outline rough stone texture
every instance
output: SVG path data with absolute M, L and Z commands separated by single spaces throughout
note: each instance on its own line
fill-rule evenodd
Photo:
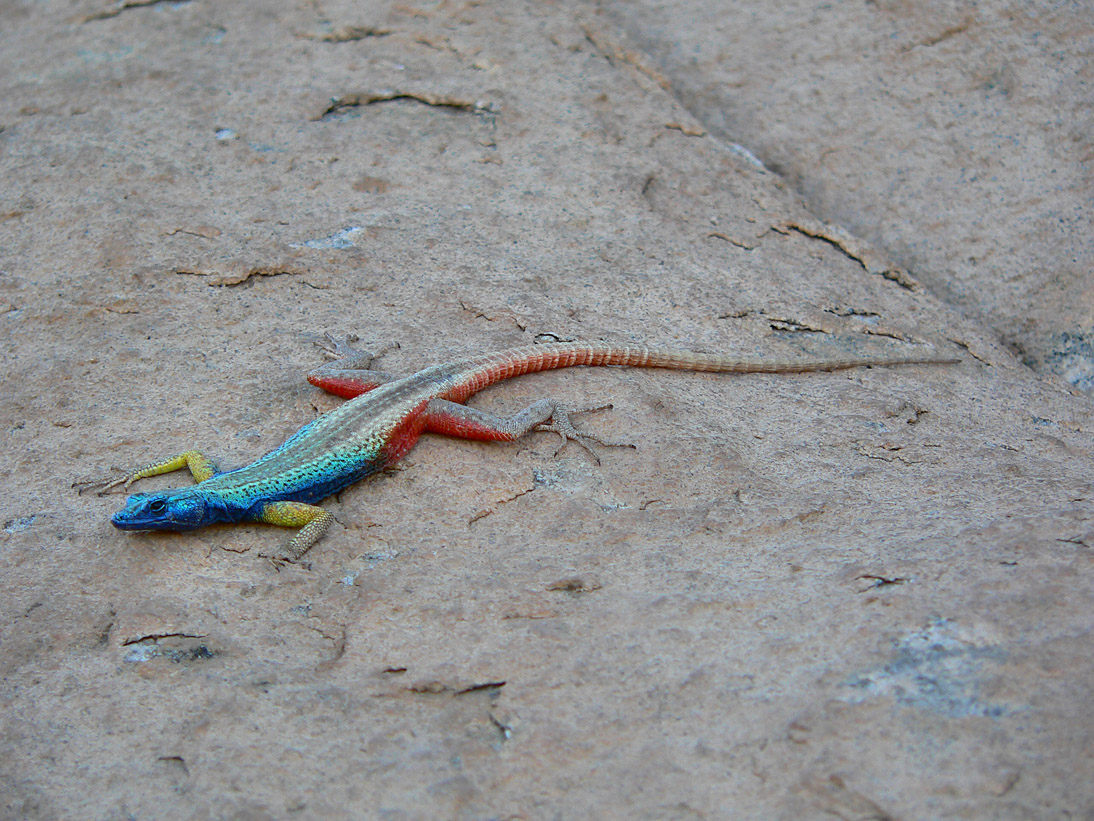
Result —
M 1091 457 L 1090 399 L 1015 359 L 993 324 L 945 302 L 967 279 L 932 276 L 932 291 L 852 232 L 809 211 L 785 180 L 705 129 L 641 50 L 591 6 L 564 4 L 165 3 L 82 3 L 7 3 L 0 11 L 0 293 L 6 366 L 1 500 L 0 807 L 9 818 L 301 818 L 1086 817 L 1094 812 Z M 213 528 L 189 534 L 122 535 L 107 522 L 119 499 L 71 492 L 70 480 L 199 445 L 228 467 L 259 455 L 334 400 L 308 387 L 301 375 L 321 359 L 306 335 L 325 330 L 402 343 L 382 364 L 391 372 L 552 335 L 783 355 L 921 351 L 923 341 L 963 357 L 962 365 L 790 376 L 726 376 L 596 369 L 526 376 L 473 401 L 509 409 L 542 395 L 616 404 L 584 424 L 639 448 L 603 452 L 601 465 L 543 435 L 510 447 L 427 437 L 398 469 L 327 503 L 340 522 L 309 555 L 311 566 L 276 572 L 256 554 L 286 534 L 270 527 Z M 906 207 L 961 212 L 961 202 L 929 199 Z M 944 252 L 952 240 L 943 225 L 927 232 Z
M 683 105 L 716 136 L 745 145 L 790 182 L 817 214 L 879 245 L 938 294 L 992 329 L 1031 367 L 1058 374 L 1087 391 L 1094 388 L 1094 206 L 1094 5 L 1087 2 L 970 2 L 966 0 L 874 0 L 843 2 L 744 0 L 728 6 L 706 0 L 603 0 L 602 4 L 671 81 Z

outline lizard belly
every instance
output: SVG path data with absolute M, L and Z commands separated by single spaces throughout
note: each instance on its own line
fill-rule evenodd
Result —
M 270 477 L 250 487 L 237 489 L 223 494 L 226 498 L 228 515 L 233 522 L 252 520 L 260 515 L 264 506 L 270 502 L 290 501 L 315 504 L 376 472 L 382 467 L 382 463 L 372 461 L 363 463 L 335 463 L 318 466 L 308 465 L 286 473 Z
M 363 464 L 338 466 L 321 470 L 308 481 L 297 488 L 269 496 L 263 501 L 295 501 L 312 504 L 335 494 L 381 469 L 383 463 L 370 461 Z
M 415 396 L 410 407 L 381 408 L 394 420 L 392 424 L 369 428 L 354 424 L 353 416 L 360 416 L 360 410 L 382 404 L 375 401 L 365 404 L 372 394 L 367 394 L 304 426 L 284 443 L 249 466 L 217 475 L 202 483 L 203 488 L 214 493 L 224 502 L 232 522 L 258 518 L 267 503 L 287 501 L 315 504 L 376 472 L 404 455 L 416 441 L 424 424 L 423 411 L 429 399 Z M 353 410 L 356 404 L 357 412 L 352 415 L 343 409 Z

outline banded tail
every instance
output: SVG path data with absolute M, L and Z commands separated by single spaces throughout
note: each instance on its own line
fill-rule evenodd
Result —
M 454 374 L 458 386 L 445 396 L 460 403 L 471 395 L 495 383 L 528 373 L 579 366 L 616 366 L 731 373 L 789 373 L 831 371 L 869 366 L 886 366 L 924 364 L 958 364 L 960 359 L 949 357 L 849 357 L 822 359 L 776 360 L 760 358 L 742 358 L 718 354 L 706 354 L 683 350 L 581 343 L 551 343 L 513 349 L 463 360 Z

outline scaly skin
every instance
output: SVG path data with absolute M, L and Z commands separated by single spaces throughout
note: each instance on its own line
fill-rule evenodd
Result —
M 197 483 L 191 487 L 129 496 L 124 507 L 111 518 L 114 525 L 123 530 L 187 530 L 214 523 L 254 521 L 301 528 L 289 543 L 285 554 L 274 558 L 275 564 L 298 560 L 323 534 L 334 518 L 316 503 L 402 458 L 424 430 L 482 440 L 512 441 L 534 430 L 550 430 L 589 449 L 589 443 L 614 444 L 575 430 L 569 415 L 591 409 L 574 409 L 546 398 L 505 419 L 461 404 L 470 396 L 492 384 L 527 373 L 576 366 L 619 366 L 734 373 L 789 373 L 836 370 L 864 366 L 953 363 L 960 360 L 937 358 L 858 358 L 800 361 L 750 360 L 691 352 L 581 343 L 555 343 L 514 349 L 433 366 L 403 379 L 368 369 L 373 358 L 332 341 L 327 351 L 342 358 L 308 375 L 310 383 L 351 400 L 304 426 L 279 447 L 247 466 L 222 473 L 200 451 L 191 451 L 152 464 L 106 485 L 103 489 L 187 467 Z

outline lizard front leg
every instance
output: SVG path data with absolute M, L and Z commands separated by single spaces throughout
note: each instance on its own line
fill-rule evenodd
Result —
M 101 486 L 99 496 L 121 484 L 126 491 L 137 480 L 188 468 L 196 483 L 202 483 L 219 472 L 214 462 L 208 457 L 198 450 L 190 450 L 178 455 L 149 464 L 127 475 L 114 479 L 81 480 L 73 483 L 74 487 L 79 486 L 81 491 L 87 487 Z
M 594 434 L 580 431 L 573 425 L 570 417 L 576 414 L 611 409 L 611 404 L 582 408 L 574 408 L 546 397 L 507 417 L 502 416 L 443 399 L 432 399 L 424 410 L 425 430 L 465 438 L 492 441 L 512 441 L 534 431 L 550 431 L 559 434 L 563 446 L 569 441 L 573 441 L 585 448 L 599 464 L 599 459 L 590 446 L 590 442 L 612 447 L 635 447 L 631 444 L 608 441 Z
M 322 507 L 299 502 L 284 501 L 266 503 L 253 521 L 286 527 L 299 527 L 300 529 L 288 543 L 283 555 L 266 556 L 278 569 L 286 563 L 298 561 L 322 536 L 334 521 L 334 516 Z

